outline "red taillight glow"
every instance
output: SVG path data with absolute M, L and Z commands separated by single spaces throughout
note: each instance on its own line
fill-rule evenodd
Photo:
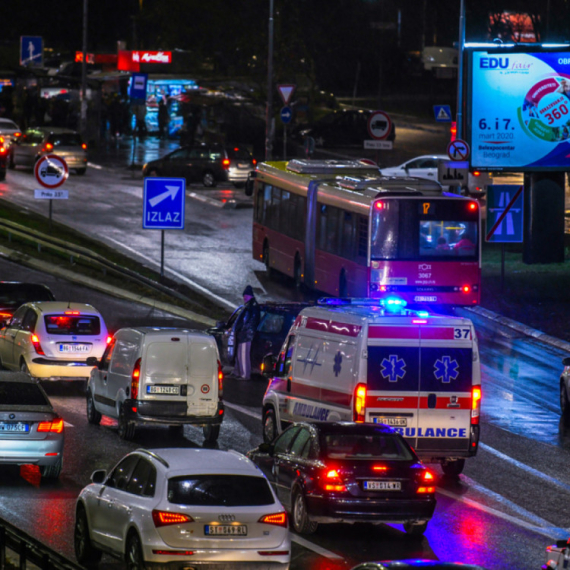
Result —
M 431 472 L 426 470 L 423 474 L 423 481 L 426 482 L 434 481 L 434 477 L 432 473 Z
M 152 510 L 152 516 L 155 527 L 159 527 L 177 524 L 182 524 L 190 522 L 194 522 L 191 516 L 181 513 L 175 513 L 166 511 Z
M 384 209 L 385 205 L 383 202 L 376 202 L 375 204 L 375 208 L 378 210 L 380 210 Z
M 229 169 L 230 165 L 230 159 L 226 159 L 228 158 L 222 160 L 222 168 L 226 170 Z
M 45 144 L 45 149 L 46 151 L 50 151 L 53 150 L 54 146 L 52 145 L 54 144 L 48 143 Z
M 288 527 L 288 518 L 286 512 L 279 512 L 281 513 L 276 513 L 263 516 L 259 519 L 259 523 L 269 524 L 279 526 L 286 528 Z
M 221 363 L 218 359 L 217 365 L 218 363 L 218 392 L 219 390 L 218 399 L 220 400 L 222 399 L 223 389 L 223 384 L 224 376 Z
M 431 486 L 427 487 L 422 487 L 424 486 L 417 488 L 417 493 L 424 494 L 435 493 L 435 487 Z
M 30 339 L 33 346 L 37 354 L 41 355 L 45 355 L 45 354 L 41 346 L 39 337 L 37 335 L 33 334 Z
M 112 336 L 107 336 L 106 343 L 106 344 L 110 344 L 112 342 L 113 338 Z
M 173 555 L 188 556 L 194 555 L 194 551 L 190 551 L 164 550 L 153 550 L 153 554 L 171 556 Z
M 450 134 L 451 142 L 455 141 L 456 140 L 457 132 L 457 125 L 456 121 L 452 121 L 451 124 L 450 130 Z
M 131 394 L 130 396 L 132 400 L 138 399 L 139 385 L 140 377 L 141 357 L 135 363 L 132 374 L 131 383 Z
M 470 293 L 471 291 L 471 287 L 469 285 L 465 285 L 461 287 L 461 291 L 464 293 Z
M 366 399 L 366 385 L 361 383 L 356 386 L 354 396 L 353 421 L 361 423 L 365 421 Z
M 264 556 L 284 556 L 289 555 L 289 551 L 258 551 L 258 554 Z
M 324 474 L 320 481 L 321 486 L 325 491 L 332 492 L 346 492 L 346 487 L 343 483 L 341 479 L 339 474 L 336 469 L 325 470 Z
M 81 314 L 80 311 L 75 311 L 67 310 L 69 311 L 64 311 L 64 314 L 67 315 L 73 315 L 77 316 Z
M 6 153 L 6 149 L 3 145 L 1 146 L 0 147 L 0 154 L 2 154 Z
M 478 171 L 473 171 L 471 174 L 476 177 L 479 177 L 481 173 Z
M 252 159 L 252 163 L 255 167 L 257 165 L 257 161 L 256 159 Z
M 478 206 L 476 202 L 470 202 L 468 208 L 473 211 L 477 210 Z
M 17 137 L 21 137 L 22 135 L 22 133 L 20 132 L 16 132 L 12 135 L 17 138 Z
M 481 388 L 477 386 L 472 388 L 472 401 L 471 424 L 474 425 L 478 425 L 479 423 L 480 412 L 482 393 Z
M 373 470 L 376 471 L 386 471 L 387 469 L 387 467 L 385 466 L 373 466 Z
M 87 150 L 87 145 L 86 143 L 82 143 L 82 145 L 81 146 L 83 150 Z
M 64 424 L 63 419 L 58 418 L 50 422 L 49 421 L 43 422 L 39 422 L 37 430 L 39 432 L 44 432 L 61 433 L 63 432 Z

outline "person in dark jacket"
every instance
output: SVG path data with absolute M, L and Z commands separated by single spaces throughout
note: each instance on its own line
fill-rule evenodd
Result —
M 251 344 L 260 321 L 260 309 L 251 286 L 247 285 L 243 292 L 244 305 L 244 309 L 241 314 L 235 330 L 236 353 L 235 375 L 249 381 L 251 375 L 251 363 L 250 358 L 251 348 Z

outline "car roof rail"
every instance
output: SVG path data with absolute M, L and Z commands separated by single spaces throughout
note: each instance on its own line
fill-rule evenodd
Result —
M 146 454 L 150 456 L 155 459 L 167 468 L 171 468 L 168 462 L 164 459 L 154 452 L 141 448 L 135 450 L 140 453 Z

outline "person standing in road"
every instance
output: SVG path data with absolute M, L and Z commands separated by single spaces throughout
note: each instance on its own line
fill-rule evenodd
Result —
M 235 375 L 249 381 L 251 375 L 251 362 L 250 358 L 251 348 L 251 344 L 260 321 L 260 310 L 251 285 L 247 285 L 243 292 L 243 297 L 245 305 L 236 327 L 235 336 L 237 349 L 236 355 Z

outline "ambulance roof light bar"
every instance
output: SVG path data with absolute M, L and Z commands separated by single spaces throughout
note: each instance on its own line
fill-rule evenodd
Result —
M 378 173 L 378 166 L 373 166 L 362 161 L 358 160 L 333 160 L 311 159 L 293 159 L 287 162 L 286 170 L 300 174 L 329 174 L 346 170 L 358 170 L 363 172 Z

